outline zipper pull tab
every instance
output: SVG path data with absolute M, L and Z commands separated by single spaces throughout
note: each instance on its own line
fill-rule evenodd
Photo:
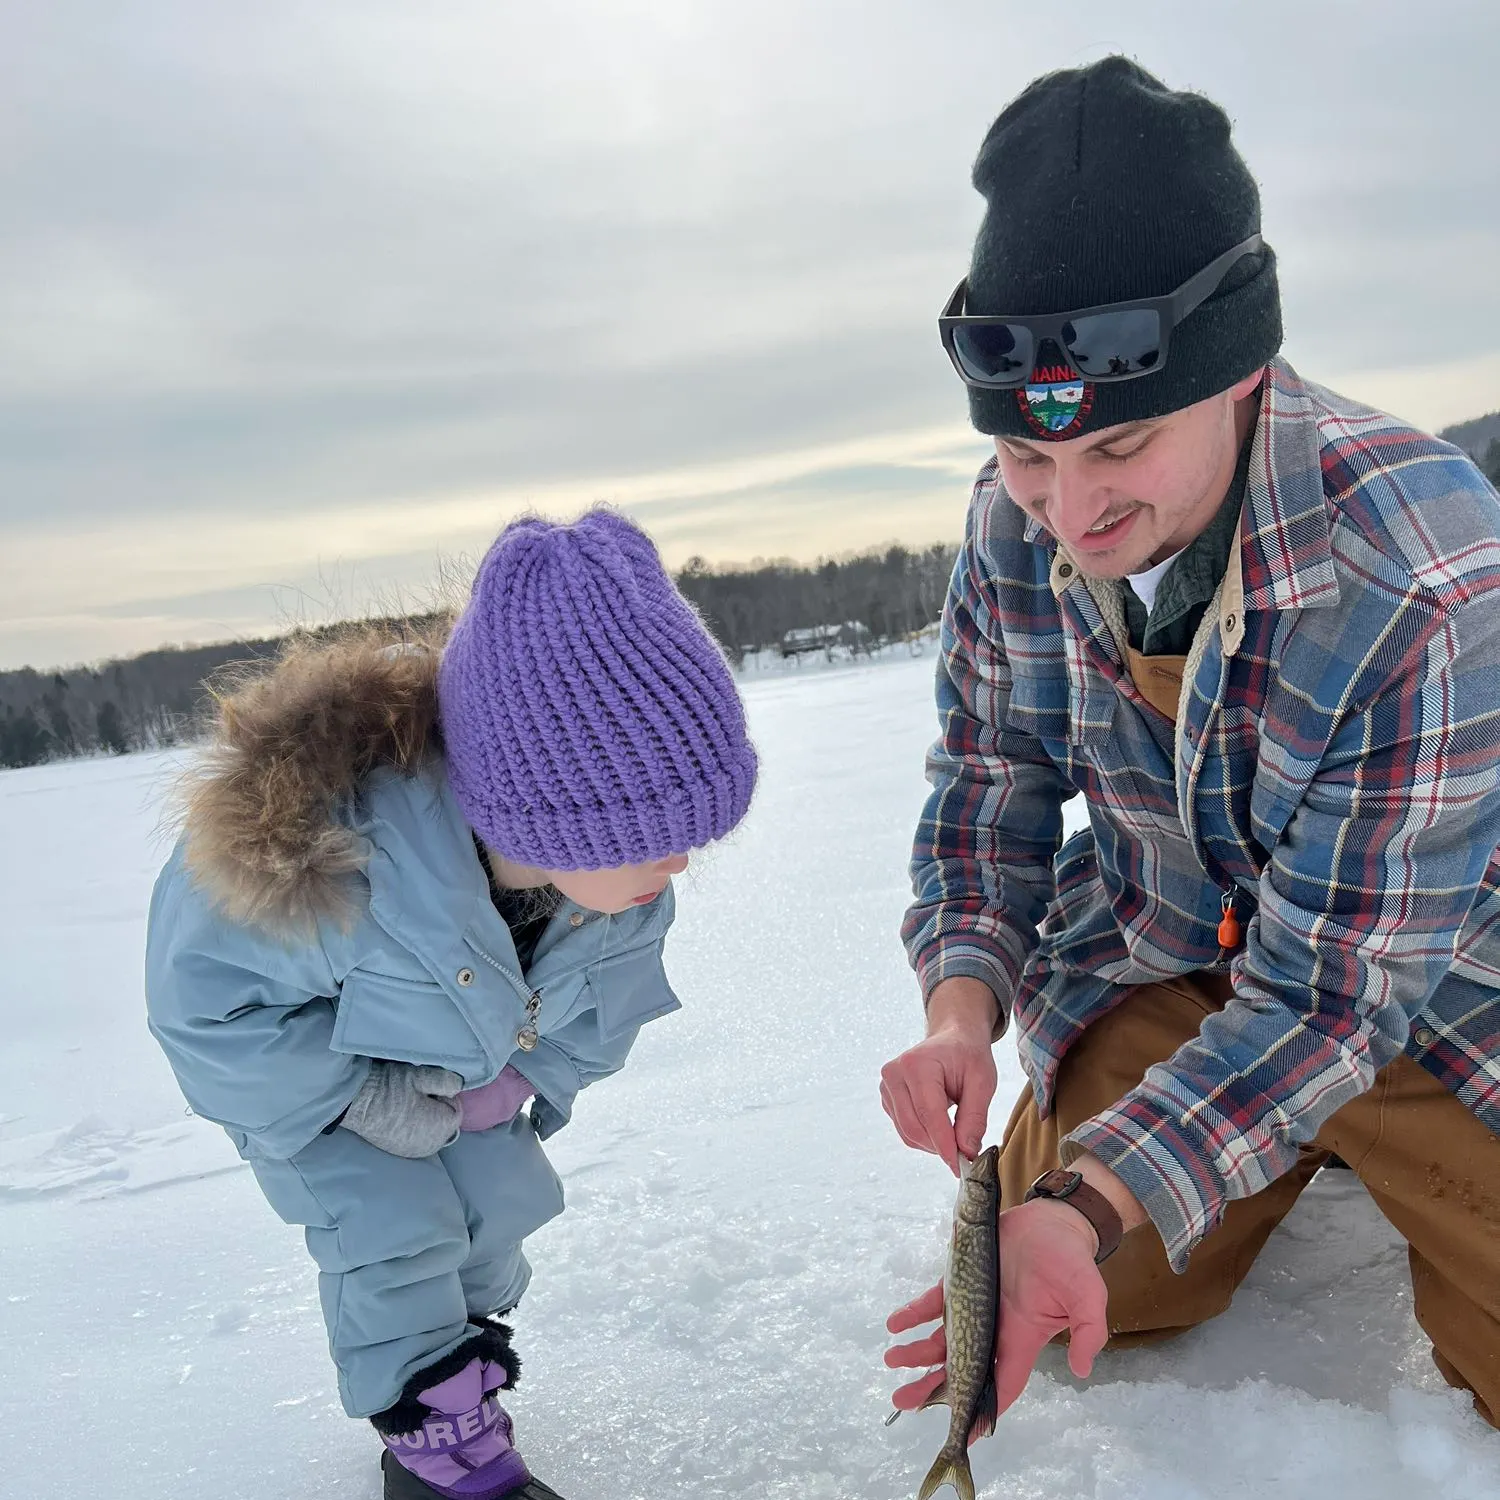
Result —
M 1242 939 L 1242 930 L 1235 908 L 1235 898 L 1233 890 L 1226 890 L 1222 896 L 1221 905 L 1222 916 L 1217 931 L 1218 942 L 1223 950 L 1232 951 L 1238 948 Z
M 523 1051 L 530 1052 L 536 1047 L 539 1037 L 536 1024 L 541 1002 L 541 992 L 537 990 L 531 994 L 526 1003 L 526 1022 L 517 1034 L 516 1044 Z

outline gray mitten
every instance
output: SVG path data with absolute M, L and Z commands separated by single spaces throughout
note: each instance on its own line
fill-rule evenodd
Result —
M 339 1123 L 381 1150 L 405 1158 L 428 1158 L 458 1138 L 463 1113 L 456 1097 L 463 1087 L 461 1076 L 441 1067 L 376 1060 L 369 1075 Z

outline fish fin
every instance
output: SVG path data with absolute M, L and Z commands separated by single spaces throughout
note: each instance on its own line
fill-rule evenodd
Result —
M 945 1484 L 951 1485 L 961 1500 L 975 1500 L 975 1488 L 966 1450 L 960 1449 L 955 1452 L 945 1448 L 938 1456 L 923 1482 L 916 1500 L 929 1500 L 934 1493 Z
M 981 1437 L 987 1437 L 993 1434 L 997 1418 L 997 1391 L 994 1378 L 993 1365 L 980 1393 L 967 1439 L 969 1445 Z
M 947 1405 L 949 1400 L 946 1377 L 921 1405 L 917 1410 L 926 1410 L 935 1406 Z

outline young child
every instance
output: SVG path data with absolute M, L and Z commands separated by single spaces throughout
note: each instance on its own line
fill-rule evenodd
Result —
M 150 915 L 146 976 L 150 1022 L 194 1111 L 223 1125 L 281 1218 L 306 1227 L 344 1409 L 382 1434 L 386 1499 L 556 1500 L 523 1464 L 496 1392 L 512 1387 L 519 1367 L 502 1314 L 516 1306 L 531 1276 L 522 1241 L 563 1209 L 562 1188 L 539 1143 L 567 1122 L 578 1090 L 621 1067 L 642 1023 L 679 1007 L 662 970 L 663 939 L 674 914 L 671 881 L 694 850 L 726 835 L 748 810 L 758 767 L 724 657 L 666 575 L 651 541 L 620 515 L 596 510 L 568 527 L 525 519 L 504 530 L 481 565 L 469 602 L 442 651 L 370 637 L 293 648 L 274 670 L 223 699 L 216 739 L 189 799 L 183 837 L 157 884 Z

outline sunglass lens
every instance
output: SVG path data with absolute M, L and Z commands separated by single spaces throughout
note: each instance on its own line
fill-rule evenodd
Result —
M 1159 314 L 1155 310 L 1136 309 L 1080 317 L 1063 326 L 1063 339 L 1071 358 L 1084 375 L 1095 378 L 1121 377 L 1154 369 L 1159 362 L 1161 349 L 1161 324 Z
M 1031 331 L 1022 324 L 960 324 L 954 329 L 953 348 L 962 372 L 966 378 L 979 383 L 1019 383 L 1033 370 L 1035 349 Z

